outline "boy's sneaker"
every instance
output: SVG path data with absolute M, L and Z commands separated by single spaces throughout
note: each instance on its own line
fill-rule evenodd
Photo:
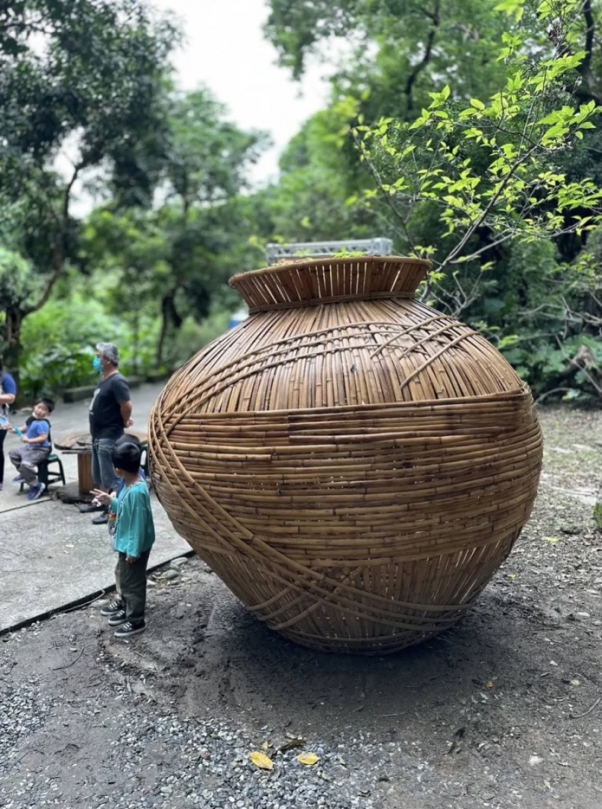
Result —
M 124 608 L 124 604 L 120 601 L 115 599 L 108 603 L 108 604 L 101 608 L 100 615 L 110 617 L 114 616 L 117 612 L 122 612 Z
M 89 513 L 99 511 L 105 511 L 105 506 L 101 504 L 95 505 L 91 503 L 87 504 L 78 506 L 79 513 Z
M 118 626 L 127 622 L 126 614 L 124 609 L 120 609 L 115 612 L 109 617 L 108 624 L 111 626 Z
M 40 497 L 43 493 L 46 488 L 45 484 L 40 482 L 35 486 L 31 488 L 26 499 L 30 500 L 34 500 Z
M 13 478 L 13 483 L 20 483 L 25 482 L 25 479 L 20 474 Z
M 118 638 L 128 638 L 144 631 L 146 627 L 144 620 L 134 623 L 127 621 L 113 634 Z

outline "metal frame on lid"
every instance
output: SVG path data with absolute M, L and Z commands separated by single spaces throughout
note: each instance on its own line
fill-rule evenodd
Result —
M 266 258 L 269 265 L 273 264 L 282 259 L 303 258 L 317 258 L 334 255 L 343 251 L 360 252 L 370 255 L 381 256 L 392 255 L 392 239 L 377 237 L 372 239 L 363 239 L 334 241 L 287 243 L 283 244 L 275 243 L 266 244 Z

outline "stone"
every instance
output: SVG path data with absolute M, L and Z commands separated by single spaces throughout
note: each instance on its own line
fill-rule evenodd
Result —
M 172 568 L 169 568 L 159 573 L 158 573 L 156 577 L 162 580 L 171 580 L 176 578 L 180 575 L 177 570 Z

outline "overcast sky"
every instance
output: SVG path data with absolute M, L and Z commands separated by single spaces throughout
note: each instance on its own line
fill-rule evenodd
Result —
M 289 70 L 276 65 L 276 49 L 263 38 L 262 27 L 269 13 L 266 0 L 152 0 L 153 5 L 161 11 L 171 10 L 184 24 L 186 43 L 173 59 L 181 88 L 191 90 L 203 84 L 212 90 L 218 100 L 227 106 L 232 120 L 242 128 L 253 128 L 268 131 L 275 145 L 255 169 L 253 175 L 257 181 L 264 181 L 276 174 L 278 155 L 308 116 L 327 105 L 328 85 L 321 78 L 326 69 L 316 64 L 310 67 L 308 74 L 301 83 L 292 82 Z

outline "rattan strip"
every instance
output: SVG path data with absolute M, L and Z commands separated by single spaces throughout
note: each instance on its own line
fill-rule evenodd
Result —
M 502 392 L 494 392 L 471 397 L 450 397 L 439 400 L 408 401 L 385 403 L 367 403 L 357 406 L 318 407 L 306 409 L 283 409 L 276 411 L 235 411 L 227 413 L 228 422 L 238 424 L 242 430 L 252 425 L 265 424 L 265 429 L 270 430 L 285 419 L 286 429 L 295 425 L 314 424 L 321 421 L 333 425 L 339 425 L 339 418 L 348 419 L 356 414 L 357 424 L 376 425 L 384 418 L 391 419 L 400 418 L 413 421 L 423 419 L 429 429 L 438 429 L 436 422 L 439 418 L 440 428 L 444 430 L 447 417 L 452 415 L 456 424 L 469 423 L 477 417 L 485 424 L 497 422 L 526 407 L 531 410 L 532 402 L 527 386 L 522 386 Z M 182 421 L 195 413 L 194 404 L 198 403 L 194 396 L 182 396 L 167 388 L 160 394 L 156 408 L 158 412 L 168 408 L 166 427 L 170 432 Z M 224 413 L 201 410 L 203 422 L 224 421 Z M 172 406 L 179 402 L 179 412 Z
M 348 621 L 354 619 L 361 620 L 374 621 L 370 634 L 373 638 L 375 630 L 379 627 L 378 632 L 382 633 L 384 627 L 396 626 L 398 632 L 405 629 L 416 628 L 416 623 L 407 623 L 417 616 L 407 615 L 397 609 L 396 600 L 392 597 L 385 603 L 394 610 L 394 618 L 390 621 L 381 607 L 376 611 L 362 611 L 361 597 L 366 595 L 364 585 L 357 595 L 350 608 L 344 605 L 345 599 L 341 603 L 337 600 L 332 606 L 336 611 L 323 613 L 329 624 L 334 615 L 344 615 Z M 436 630 L 437 621 L 430 621 L 428 625 L 435 631 L 440 631 L 443 626 L 454 624 L 470 606 L 471 601 L 481 590 L 486 580 L 479 576 L 472 586 L 471 599 L 467 600 L 466 596 L 463 604 L 458 608 L 449 612 L 443 606 L 436 616 L 443 619 Z M 252 576 L 253 571 L 247 562 L 243 571 L 244 575 L 249 575 L 252 581 L 262 581 L 269 580 L 271 575 L 269 568 L 265 567 L 257 570 L 257 576 Z M 229 583 L 233 590 L 249 601 L 249 592 L 240 591 L 239 581 L 233 582 L 231 578 Z M 328 607 L 328 600 L 312 604 L 313 612 Z M 506 555 L 516 536 L 516 531 L 508 540 L 505 552 Z M 298 624 L 298 616 L 296 612 L 291 617 L 289 625 Z M 416 582 L 410 582 L 410 589 L 416 589 Z M 223 576 L 225 571 L 220 571 L 217 566 L 215 571 Z M 422 630 L 427 629 L 424 625 L 420 625 Z M 258 616 L 267 621 L 266 616 Z M 362 575 L 366 572 L 362 566 Z M 492 574 L 489 570 L 487 578 Z M 224 576 L 228 582 L 228 575 Z M 215 564 L 209 559 L 210 564 Z M 278 628 L 282 629 L 282 623 Z M 430 609 L 434 608 L 429 604 Z M 307 611 L 306 616 L 311 612 Z M 435 617 L 431 612 L 431 617 Z M 398 620 L 401 616 L 402 620 Z
M 245 561 L 245 568 L 248 568 L 248 559 L 246 563 Z M 232 588 L 236 591 L 237 588 L 235 587 Z M 262 575 L 263 577 L 263 572 Z M 260 579 L 261 581 L 261 576 Z M 210 562 L 211 564 L 211 561 Z
M 328 596 L 328 591 L 323 592 L 323 588 L 318 583 L 318 578 L 321 582 L 323 578 L 315 571 L 296 564 L 286 557 L 278 552 L 274 552 L 266 543 L 260 541 L 239 524 L 242 535 L 253 540 L 253 544 L 260 548 L 266 559 L 273 559 L 283 562 L 285 571 L 289 565 L 312 580 L 312 589 L 321 591 L 322 597 Z M 206 492 L 192 480 L 188 480 L 188 484 L 183 491 L 185 495 L 184 505 L 198 520 L 199 514 L 199 507 L 203 502 L 212 501 L 207 496 Z M 243 552 L 252 556 L 256 556 L 256 547 L 240 542 L 235 534 L 230 533 L 230 540 Z M 231 516 L 220 507 L 217 507 L 219 516 L 235 523 Z M 186 471 L 181 465 L 177 456 L 173 455 L 172 459 L 180 468 L 181 474 L 188 478 Z M 207 526 L 213 521 L 218 521 L 203 505 L 202 510 L 209 518 Z M 192 493 L 203 494 L 203 501 L 199 501 Z M 153 441 L 153 446 L 162 447 L 160 443 Z M 193 502 L 191 507 L 187 502 L 188 498 Z M 169 486 L 173 486 L 172 481 L 167 481 Z
M 240 410 L 241 396 L 249 403 L 241 409 L 283 409 L 292 383 L 299 392 L 298 405 L 318 407 L 329 404 L 329 392 L 320 381 L 324 360 L 317 366 L 314 354 L 326 348 L 327 353 L 343 353 L 354 336 L 352 330 L 346 330 L 347 340 L 331 346 L 331 350 L 317 338 L 303 345 L 303 336 L 297 338 L 299 342 L 296 348 L 289 335 L 282 335 L 283 344 L 278 348 L 279 337 L 269 345 L 258 346 L 243 357 L 238 356 L 229 361 L 226 354 L 218 364 L 210 363 L 201 383 L 182 403 L 193 410 L 199 408 L 231 411 L 236 407 Z M 420 376 L 418 383 L 425 391 L 418 398 L 413 394 L 406 399 L 453 397 L 455 392 L 442 388 L 442 381 L 456 370 L 463 378 L 454 385 L 456 397 L 507 389 L 519 381 L 515 374 L 500 377 L 498 371 L 493 371 L 489 356 L 494 351 L 480 336 L 466 337 L 471 352 L 485 351 L 482 361 L 477 364 L 469 377 L 461 369 L 462 363 L 442 362 L 443 355 L 448 353 L 439 348 L 437 358 L 427 357 L 417 365 L 413 363 L 411 387 L 416 376 Z M 403 376 L 391 377 L 408 357 L 408 348 L 402 345 L 398 350 L 388 349 L 382 373 L 374 374 L 379 367 L 374 365 L 369 344 L 360 342 L 356 350 L 369 352 L 364 361 L 358 353 L 357 360 L 344 378 L 344 394 L 351 398 L 350 403 L 363 404 L 367 398 L 395 399 L 406 398 L 405 390 L 408 386 Z M 300 388 L 309 375 L 317 380 L 312 400 L 302 398 L 308 387 Z M 487 384 L 479 390 L 475 390 L 475 380 L 479 379 L 477 371 L 481 372 Z M 265 391 L 262 404 L 254 394 L 260 385 Z M 253 378 L 257 374 L 266 375 L 270 379 L 258 380 Z M 417 339 L 419 349 L 423 347 L 424 340 L 420 335 Z M 396 361 L 391 363 L 389 355 L 391 351 Z M 464 334 L 471 334 L 470 330 L 463 328 Z M 242 385 L 245 391 L 238 391 L 238 385 Z M 459 347 L 455 346 L 449 350 L 458 351 Z M 332 333 L 326 339 L 334 340 Z M 191 374 L 189 365 L 185 373 Z

